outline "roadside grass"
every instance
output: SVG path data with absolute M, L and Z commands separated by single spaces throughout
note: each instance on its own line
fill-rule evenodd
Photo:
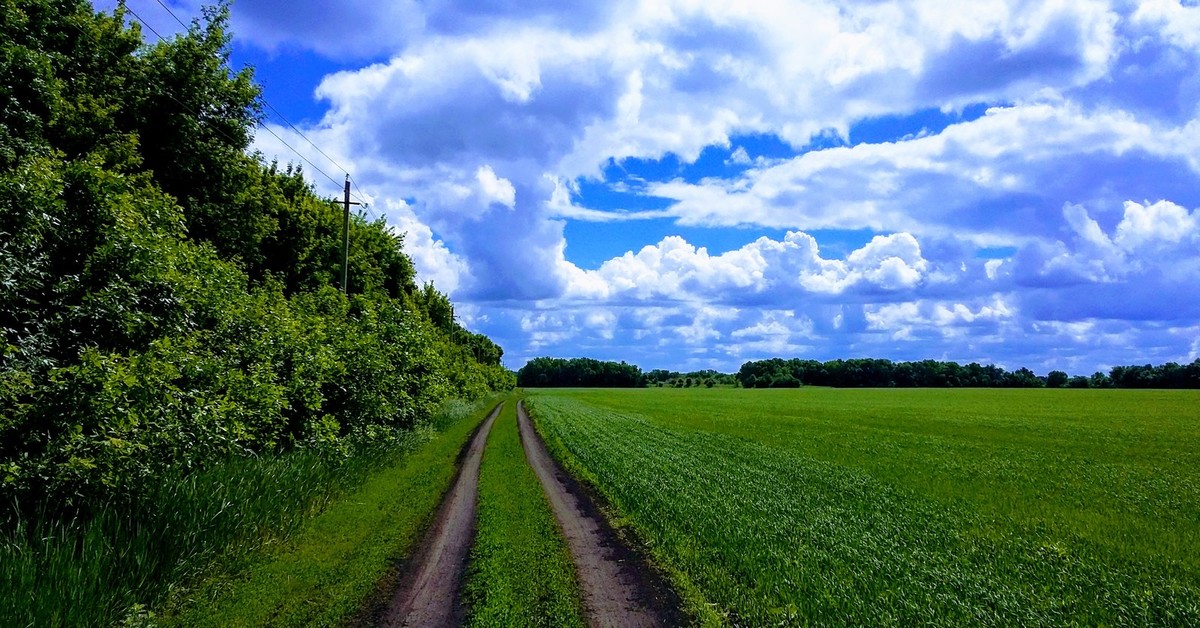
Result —
M 49 514 L 18 522 L 0 547 L 0 600 L 0 626 L 111 625 L 132 612 L 135 616 L 163 598 L 171 584 L 189 579 L 219 556 L 237 556 L 273 538 L 289 535 L 306 516 L 323 508 L 337 493 L 365 475 L 366 460 L 358 458 L 336 464 L 313 453 L 299 452 L 279 457 L 233 460 L 194 475 L 164 479 L 151 493 L 141 496 L 132 504 L 104 504 L 88 521 L 62 521 Z M 415 444 L 416 434 L 406 444 Z
M 484 455 L 480 474 L 477 534 L 471 553 L 465 584 L 465 601 L 468 609 L 467 626 L 515 626 L 582 627 L 581 603 L 570 554 L 539 482 L 526 460 L 516 423 L 516 400 L 514 396 L 507 402 L 492 429 Z
M 400 434 L 385 446 L 365 449 L 347 458 L 302 451 L 278 456 L 233 459 L 199 472 L 173 474 L 159 479 L 144 492 L 128 500 L 92 505 L 89 516 L 69 519 L 49 509 L 22 517 L 14 514 L 0 534 L 0 626 L 112 625 L 126 621 L 134 623 L 153 618 L 151 610 L 216 568 L 235 564 L 244 557 L 293 534 L 309 519 L 364 482 L 372 473 L 435 437 L 435 425 Z M 435 422 L 445 424 L 464 414 L 463 404 L 449 404 Z M 9 513 L 23 512 L 18 504 Z
M 553 454 L 602 493 L 672 575 L 690 610 L 710 608 L 727 622 L 746 625 L 789 624 L 1186 625 L 1200 623 L 1200 398 L 1195 391 L 1137 391 L 857 390 L 805 389 L 797 390 L 531 390 L 528 405 Z
M 279 626 L 338 625 L 352 621 L 377 592 L 377 586 L 395 567 L 396 560 L 410 552 L 456 474 L 456 458 L 467 440 L 499 400 L 493 399 L 465 418 L 450 423 L 442 433 L 399 460 L 396 464 L 371 474 L 359 488 L 334 502 L 285 541 L 264 548 L 236 564 L 232 564 L 172 598 L 159 621 L 165 625 L 200 626 L 265 625 Z

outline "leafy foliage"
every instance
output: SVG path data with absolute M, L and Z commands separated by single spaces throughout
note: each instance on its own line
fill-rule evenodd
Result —
M 517 372 L 517 385 L 524 387 L 636 387 L 642 385 L 642 371 L 636 366 L 621 362 L 604 362 L 589 358 L 563 359 L 559 358 L 539 357 L 531 360 Z
M 351 220 L 349 296 L 334 288 L 340 273 L 341 211 L 307 185 L 299 168 L 268 163 L 246 151 L 260 116 L 259 91 L 249 71 L 228 71 L 228 7 L 207 8 L 203 19 L 172 40 L 144 46 L 138 27 L 127 27 L 122 6 L 113 15 L 97 14 L 83 0 L 7 0 L 0 28 L 0 380 L 0 500 L 19 505 L 8 519 L 49 503 L 85 515 L 89 504 L 136 496 L 165 473 L 187 473 L 229 458 L 307 448 L 336 455 L 427 421 L 436 407 L 450 397 L 472 398 L 514 385 L 512 375 L 500 365 L 502 350 L 489 339 L 459 326 L 448 298 L 430 285 L 417 288 L 412 262 L 402 251 L 403 238 L 381 221 Z
M 738 386 L 738 381 L 734 375 L 722 373 L 709 369 L 683 373 L 661 369 L 655 369 L 646 373 L 643 379 L 644 385 L 650 387 L 664 387 L 681 388 L 705 386 L 710 388 L 714 386 Z
M 894 362 L 882 359 L 856 359 L 821 362 L 814 360 L 772 358 L 744 363 L 736 376 L 739 383 L 746 388 L 796 387 L 802 385 L 845 387 L 929 387 L 944 388 L 967 387 L 1024 388 L 1050 387 L 1095 388 L 1200 388 L 1200 359 L 1186 366 L 1170 363 L 1159 366 L 1114 366 L 1109 376 L 1098 372 L 1089 378 L 1078 376 L 1073 378 L 1061 371 L 1053 371 L 1043 379 L 1025 367 L 1011 372 L 997 366 L 972 363 L 964 366 L 954 362 L 930 360 L 915 362 Z

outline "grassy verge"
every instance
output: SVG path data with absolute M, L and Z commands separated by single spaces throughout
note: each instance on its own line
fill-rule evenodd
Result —
M 174 597 L 161 620 L 163 624 L 194 626 L 266 625 L 331 625 L 348 622 L 371 597 L 378 582 L 388 575 L 396 557 L 405 554 L 419 539 L 419 533 L 432 515 L 455 474 L 457 454 L 494 404 L 482 406 L 467 419 L 452 423 L 440 434 L 392 466 L 372 474 L 359 489 L 332 504 L 285 542 L 269 547 Z
M 228 562 L 295 531 L 301 523 L 362 481 L 385 461 L 401 456 L 432 436 L 432 427 L 413 432 L 399 432 L 386 444 L 345 457 L 302 450 L 279 456 L 231 459 L 194 473 L 173 473 L 157 479 L 135 496 L 91 505 L 72 518 L 48 507 L 23 515 L 21 505 L 14 505 L 0 535 L 0 626 L 108 625 L 147 614 L 147 609 L 162 602 L 174 586 L 193 579 L 219 562 Z
M 203 574 L 229 569 L 266 546 L 279 543 L 302 527 L 304 523 L 359 486 L 372 474 L 427 442 L 450 424 L 463 423 L 471 409 L 463 404 L 448 404 L 431 425 L 412 432 L 397 432 L 384 444 L 360 449 L 349 457 L 323 455 L 307 450 L 279 456 L 233 459 L 199 472 L 162 476 L 137 495 L 122 501 L 90 505 L 86 515 L 69 518 L 48 508 L 27 514 L 17 505 L 5 512 L 0 532 L 0 626 L 108 625 L 149 617 L 149 609 L 162 605 L 172 594 L 179 598 L 181 585 L 198 582 Z
M 510 399 L 492 429 L 482 463 L 479 490 L 478 532 L 471 554 L 465 589 L 469 626 L 583 626 L 578 589 L 569 553 L 539 482 L 525 458 L 516 423 L 516 399 Z

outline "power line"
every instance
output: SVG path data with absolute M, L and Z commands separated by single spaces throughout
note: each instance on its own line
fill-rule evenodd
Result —
M 301 158 L 304 162 L 308 164 L 314 169 L 329 180 L 336 185 L 339 182 L 334 178 L 322 170 L 301 153 L 285 141 L 268 126 L 260 124 L 261 127 L 277 139 L 281 143 Z
M 185 29 L 189 28 L 170 8 L 170 7 L 161 0 L 156 0 L 157 3 L 163 8 Z
M 348 169 L 337 162 L 293 124 L 263 96 L 261 100 L 265 106 L 271 110 L 275 115 L 333 165 L 343 172 L 348 173 Z M 266 125 L 259 124 L 294 153 L 336 185 L 340 182 L 324 172 L 293 147 L 286 142 Z M 186 25 L 163 0 L 155 0 L 178 23 L 187 30 Z M 361 197 L 361 192 L 359 189 L 359 200 L 362 206 L 366 208 L 365 199 Z M 355 181 L 354 185 L 356 190 L 358 189 Z M 159 40 L 163 39 L 159 34 Z
M 260 96 L 260 100 L 288 126 L 330 162 L 344 172 L 348 171 L 333 159 L 294 125 L 289 121 L 264 97 Z M 264 129 L 316 171 L 337 185 L 339 181 L 328 174 L 266 125 L 260 122 L 259 126 Z M 126 10 L 161 41 L 166 39 L 137 13 L 126 5 Z M 173 19 L 186 29 L 187 25 L 174 13 L 172 9 L 161 0 L 155 0 L 159 5 L 170 14 Z M 165 94 L 190 113 L 199 119 L 199 115 L 168 92 Z M 370 211 L 359 189 L 359 196 L 360 206 Z M 231 141 L 237 142 L 217 128 L 215 129 Z M 358 189 L 355 181 L 354 188 Z
M 365 198 L 366 196 L 357 185 L 356 179 L 352 178 L 351 179 L 352 184 L 357 192 L 358 192 L 359 198 L 363 201 L 362 206 L 372 217 L 373 219 L 378 218 L 371 209 L 369 204 L 366 202 Z
M 341 171 L 346 172 L 347 170 L 326 153 L 312 141 L 301 131 L 290 122 L 273 106 L 263 98 L 264 104 L 274 112 L 282 121 L 322 155 Z
M 349 227 L 349 208 L 351 204 L 359 205 L 368 212 L 370 211 L 365 202 L 351 203 L 350 185 L 353 183 L 348 172 L 344 184 L 344 207 L 345 215 L 343 229 L 343 252 L 342 287 L 344 292 L 347 287 Z M 338 182 L 288 143 L 265 124 L 259 121 L 259 126 L 265 129 L 280 142 L 321 174 L 336 184 Z M 339 165 L 314 143 L 305 136 L 289 122 L 264 98 L 260 99 L 286 123 L 335 166 Z M 126 5 L 121 5 L 140 23 L 153 33 L 161 43 L 167 41 L 152 26 Z M 198 120 L 202 117 L 199 114 L 168 91 L 162 92 Z M 218 127 L 210 127 L 235 145 L 241 143 L 231 137 Z M 157 3 L 170 13 L 175 20 L 183 27 L 183 22 L 161 1 Z M 68 20 L 84 37 L 90 36 L 80 26 Z M 357 188 L 356 182 L 352 184 Z
M 282 113 L 267 101 L 264 96 L 261 101 L 281 120 L 319 153 L 323 156 L 333 165 L 343 172 L 348 174 L 348 170 L 331 157 L 308 137 L 299 129 L 284 117 Z M 321 170 L 314 165 L 297 150 L 285 142 L 276 134 L 263 124 L 263 128 L 267 130 L 286 146 L 319 171 Z M 352 178 L 353 184 L 358 193 L 354 198 L 360 202 L 365 209 L 366 205 L 366 200 Z M 325 176 L 333 182 L 337 185 L 338 181 L 326 174 Z
M 144 26 L 148 29 L 161 41 L 165 41 L 165 39 L 151 26 L 136 13 L 132 8 L 125 4 L 124 8 L 140 22 Z
M 172 100 L 188 113 L 200 119 L 202 116 L 188 105 L 177 98 L 173 94 L 168 91 L 161 92 Z M 148 29 L 161 41 L 166 41 L 163 37 L 137 14 L 126 5 L 125 9 L 137 19 L 137 21 Z M 215 126 L 208 127 L 235 145 L 241 142 L 232 137 L 219 127 Z M 87 38 L 91 35 L 82 29 L 79 25 L 67 19 L 66 23 L 69 24 Z
M 262 102 L 283 122 L 323 156 L 333 165 L 343 172 L 348 172 L 348 170 L 331 157 L 294 125 L 276 108 L 264 97 L 261 97 Z M 186 25 L 163 0 L 155 0 L 178 23 L 186 29 Z M 292 147 L 285 142 L 276 134 L 268 128 L 267 130 L 281 142 L 320 172 L 318 168 Z M 339 182 L 328 174 L 324 175 L 335 184 Z

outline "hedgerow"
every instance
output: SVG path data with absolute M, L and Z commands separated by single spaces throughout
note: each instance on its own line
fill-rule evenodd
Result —
M 240 456 L 272 454 L 303 448 L 336 456 L 428 421 L 435 408 L 451 397 L 473 398 L 514 385 L 498 345 L 459 326 L 448 298 L 430 285 L 419 287 L 401 235 L 381 221 L 351 220 L 349 294 L 339 291 L 341 210 L 315 193 L 298 167 L 281 167 L 247 151 L 260 115 L 260 91 L 249 70 L 228 70 L 227 8 L 206 9 L 205 19 L 174 39 L 148 45 L 122 11 L 97 15 L 85 1 L 22 0 L 5 4 L 0 36 L 0 278 L 0 499 L 10 522 L 33 510 L 85 516 L 89 505 L 138 494 L 169 472 L 174 476 Z

